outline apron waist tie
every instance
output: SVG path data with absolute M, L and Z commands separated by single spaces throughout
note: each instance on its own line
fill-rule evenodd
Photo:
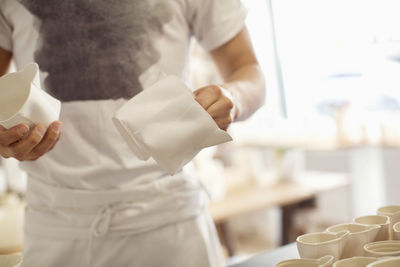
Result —
M 144 205 L 140 203 L 130 205 L 124 204 L 118 207 L 109 205 L 105 206 L 99 210 L 92 223 L 89 230 L 88 244 L 87 253 L 87 266 L 90 267 L 92 266 L 92 246 L 94 237 L 101 237 L 107 234 L 111 226 L 112 216 L 122 208 L 124 208 L 139 212 L 144 209 Z
M 203 213 L 207 203 L 207 198 L 200 184 L 187 186 L 181 183 L 181 187 L 168 190 L 163 189 L 161 190 L 157 189 L 158 193 L 150 189 L 151 197 L 143 198 L 139 198 L 135 197 L 135 192 L 130 192 L 131 199 L 126 197 L 122 202 L 120 197 L 108 203 L 90 207 L 84 202 L 85 198 L 81 197 L 82 192 L 79 192 L 82 203 L 82 208 L 77 208 L 75 204 L 70 208 L 63 206 L 54 205 L 54 200 L 50 208 L 42 205 L 39 205 L 35 202 L 28 203 L 26 214 L 25 233 L 29 235 L 36 235 L 48 237 L 56 239 L 74 239 L 87 240 L 87 266 L 92 267 L 92 251 L 95 238 L 100 238 L 108 234 L 117 235 L 132 235 L 149 231 L 171 224 L 194 218 Z M 73 194 L 66 199 L 73 199 Z M 95 197 L 91 191 L 91 199 Z M 102 194 L 98 194 L 98 198 L 101 199 Z

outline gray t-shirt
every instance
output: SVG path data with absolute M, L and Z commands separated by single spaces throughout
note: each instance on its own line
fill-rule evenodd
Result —
M 245 12 L 238 0 L 125 0 L 116 2 L 107 0 L 52 0 L 19 0 L 35 17 L 34 29 L 29 31 L 39 33 L 39 42 L 34 41 L 35 48 L 29 51 L 35 50 L 34 59 L 39 65 L 42 72 L 46 72 L 45 87 L 49 93 L 62 101 L 115 99 L 122 98 L 129 99 L 142 90 L 139 77 L 152 66 L 158 64 L 164 72 L 181 76 L 184 72 L 190 37 L 194 35 L 201 44 L 208 50 L 215 48 L 232 38 L 243 26 Z M 25 14 L 18 19 L 8 23 L 17 25 L 33 19 Z M 10 40 L 1 43 L 6 49 L 10 48 Z M 9 6 L 18 5 L 13 1 L 3 0 Z M 3 31 L 0 36 L 11 35 Z M 6 7 L 3 13 L 11 13 Z M 11 31 L 15 29 L 11 24 Z

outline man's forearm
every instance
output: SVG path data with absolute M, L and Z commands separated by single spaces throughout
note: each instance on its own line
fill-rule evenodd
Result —
M 247 65 L 241 67 L 229 75 L 222 87 L 228 90 L 232 95 L 236 110 L 235 109 L 234 120 L 236 121 L 240 120 L 244 120 L 251 116 L 256 110 L 264 104 L 265 100 L 265 79 L 263 74 L 258 64 L 253 64 Z
M 234 108 L 233 121 L 243 120 L 251 116 L 265 101 L 265 83 L 264 76 L 260 68 L 256 57 L 252 47 L 251 41 L 245 26 L 238 34 L 225 44 L 211 51 L 210 53 L 220 72 L 225 82 L 225 83 L 220 86 L 224 88 L 232 95 L 232 100 Z

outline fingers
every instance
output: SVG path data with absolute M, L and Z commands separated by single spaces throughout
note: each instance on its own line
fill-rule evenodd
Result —
M 213 118 L 222 117 L 230 117 L 231 115 L 231 110 L 233 109 L 234 105 L 230 99 L 225 97 L 223 98 L 221 98 L 216 102 L 210 106 L 207 110 L 207 111 Z
M 61 138 L 62 136 L 62 132 L 61 130 L 56 141 L 49 149 L 48 151 L 51 151 L 55 146 Z
M 226 117 L 222 118 L 216 118 L 214 119 L 219 128 L 226 131 L 232 122 L 232 119 L 229 117 Z
M 218 101 L 212 104 L 207 110 L 207 111 L 214 120 L 220 129 L 224 130 L 226 131 L 233 120 L 232 115 L 232 110 L 234 107 L 234 105 L 230 98 L 222 96 L 223 97 L 220 97 Z
M 25 124 L 20 124 L 8 130 L 2 126 L 0 126 L 0 145 L 5 146 L 9 146 L 9 145 L 18 141 L 24 137 L 29 131 L 29 127 Z
M 45 135 L 39 144 L 35 146 L 31 152 L 30 153 L 30 160 L 34 160 L 42 156 L 53 148 L 56 144 L 60 138 L 62 126 L 61 122 L 57 121 L 57 122 L 52 123 L 49 127 Z
M 58 121 L 55 121 L 46 129 L 45 125 L 41 124 L 36 125 L 30 133 L 28 125 L 22 124 L 18 125 L 8 130 L 0 125 L 0 153 L 4 158 L 13 157 L 21 161 L 30 160 L 35 160 L 42 156 L 54 148 L 56 144 L 59 140 L 62 134 L 62 122 Z
M 233 107 L 233 103 L 228 99 L 225 98 L 213 104 L 207 111 L 215 121 L 220 129 L 224 130 L 226 131 L 233 120 L 232 118 L 231 111 Z
M 218 100 L 222 94 L 221 90 L 216 86 L 208 86 L 199 89 L 194 92 L 195 98 L 196 101 L 206 110 L 213 104 L 218 101 Z
M 16 143 L 10 146 L 10 147 L 13 152 L 13 156 L 20 161 L 29 159 L 30 158 L 28 154 L 41 142 L 43 138 L 46 133 L 46 127 L 42 124 L 38 124 L 27 137 Z
M 234 114 L 232 114 L 234 110 L 234 105 L 232 97 L 228 91 L 224 92 L 222 88 L 218 86 L 208 86 L 199 89 L 194 92 L 196 101 L 207 111 L 217 124 L 222 130 L 226 130 L 232 122 Z

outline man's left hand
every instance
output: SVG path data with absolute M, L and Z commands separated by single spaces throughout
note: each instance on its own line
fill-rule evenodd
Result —
M 210 85 L 199 89 L 194 92 L 195 100 L 208 112 L 218 125 L 221 129 L 226 131 L 235 118 L 236 106 L 233 99 L 231 93 L 227 90 L 219 86 L 214 85 Z

